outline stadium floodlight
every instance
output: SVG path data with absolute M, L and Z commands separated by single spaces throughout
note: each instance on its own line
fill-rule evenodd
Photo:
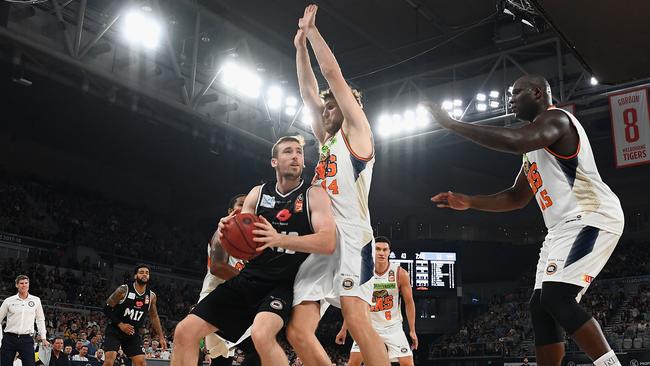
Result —
M 123 34 L 126 40 L 130 43 L 142 46 L 148 49 L 152 49 L 156 48 L 160 40 L 162 29 L 160 22 L 156 20 L 151 12 L 145 12 L 140 9 L 133 9 L 126 13 L 123 22 Z
M 491 90 L 489 94 L 489 97 L 494 99 L 498 98 L 500 94 L 499 91 L 493 90 Z
M 390 116 L 386 114 L 384 114 L 379 117 L 378 124 L 378 134 L 383 137 L 387 137 L 391 135 L 392 133 L 392 120 Z
M 282 104 L 282 97 L 283 93 L 282 89 L 278 86 L 272 86 L 267 89 L 266 100 L 268 108 L 271 109 L 276 110 L 280 108 Z
M 455 99 L 453 102 L 453 106 L 456 107 L 461 107 L 463 105 L 463 101 L 460 99 Z
M 417 126 L 422 127 L 427 126 L 430 122 L 430 115 L 428 111 L 424 106 L 420 105 L 418 105 L 415 112 L 416 116 L 416 118 Z
M 285 99 L 285 104 L 288 106 L 292 107 L 296 107 L 298 103 L 298 102 L 297 98 L 293 96 L 290 96 Z
M 301 118 L 300 118 L 303 123 L 304 124 L 310 126 L 313 120 L 312 115 L 312 114 L 308 108 L 309 107 L 303 107 L 301 113 Z
M 498 101 L 494 101 L 494 100 L 489 102 L 489 107 L 493 109 L 499 108 L 500 104 Z
M 449 100 L 445 100 L 444 102 L 443 100 L 442 107 L 443 109 L 449 111 L 453 109 L 453 102 Z
M 486 95 L 483 93 L 478 93 L 476 96 L 476 100 L 480 102 L 482 102 L 486 100 Z
M 293 116 L 295 115 L 297 111 L 295 107 L 293 107 L 289 106 L 285 108 L 285 114 L 289 116 Z
M 463 110 L 459 108 L 457 108 L 453 110 L 451 114 L 454 118 L 460 118 L 463 114 Z
M 242 67 L 233 62 L 227 62 L 223 67 L 221 72 L 222 76 L 221 80 L 224 85 L 235 90 L 240 94 L 253 98 L 255 98 L 259 96 L 262 85 L 262 80 L 257 74 Z
M 476 106 L 476 110 L 480 112 L 483 112 L 487 110 L 487 104 L 483 103 L 477 103 Z
M 403 121 L 404 119 L 404 127 L 406 131 L 412 131 L 415 129 L 416 125 L 416 116 L 413 110 L 408 110 L 404 112 Z
M 592 76 L 590 79 L 590 83 L 593 87 L 594 86 L 599 84 L 599 82 L 596 78 Z

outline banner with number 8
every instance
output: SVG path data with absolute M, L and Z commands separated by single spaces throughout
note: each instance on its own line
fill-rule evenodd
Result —
M 646 88 L 633 89 L 610 95 L 609 100 L 615 156 L 617 168 L 626 167 L 650 163 L 650 117 L 648 105 L 648 92 Z

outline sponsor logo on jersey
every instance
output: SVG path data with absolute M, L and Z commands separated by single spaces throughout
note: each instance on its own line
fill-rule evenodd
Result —
M 390 282 L 395 282 L 395 272 L 392 270 L 390 270 L 388 276 L 389 283 Z
M 281 301 L 279 300 L 274 300 L 270 302 L 270 306 L 274 309 L 277 310 L 281 310 L 283 309 L 283 305 Z
M 400 349 L 401 353 L 406 353 L 408 352 L 408 348 L 404 347 L 403 347 Z
M 345 278 L 342 282 L 342 287 L 347 290 L 349 290 L 353 288 L 354 284 L 354 280 L 350 278 Z
M 557 270 L 557 264 L 553 262 L 552 262 L 547 265 L 546 272 L 547 275 L 553 275 Z
M 275 198 L 276 197 L 264 194 L 263 193 L 262 198 L 260 204 L 263 207 L 270 208 L 274 208 L 275 206 Z
M 593 280 L 595 278 L 589 275 L 586 274 L 582 276 L 582 280 L 587 283 L 591 283 Z
M 34 301 L 29 301 L 28 304 L 29 307 L 34 307 L 35 305 Z
M 291 217 L 292 216 L 291 212 L 287 209 L 283 209 L 276 214 L 276 219 L 277 219 L 282 222 L 284 222 L 288 221 Z
M 241 271 L 245 266 L 245 264 L 243 262 L 239 261 L 235 264 L 234 268 L 239 271 Z
M 294 211 L 295 213 L 299 213 L 303 211 L 303 206 L 304 200 L 302 192 L 297 198 L 295 203 L 294 206 Z
M 135 299 L 135 293 L 129 293 L 127 296 L 128 299 Z
M 141 300 L 137 300 L 135 303 L 135 306 L 139 308 L 141 308 L 144 304 L 145 303 Z

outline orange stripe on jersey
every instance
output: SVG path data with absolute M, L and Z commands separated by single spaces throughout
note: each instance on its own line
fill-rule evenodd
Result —
M 580 151 L 580 140 L 578 143 L 577 149 L 575 153 L 569 156 L 564 156 L 556 153 L 551 150 L 547 147 L 544 147 L 545 150 L 557 158 L 567 160 L 575 158 L 579 153 Z
M 373 149 L 373 153 L 368 157 L 362 157 L 356 154 L 351 147 L 343 130 L 342 128 L 341 130 L 341 134 L 343 138 L 345 144 L 347 148 L 354 157 L 359 160 L 364 161 L 370 161 L 374 156 L 374 146 Z

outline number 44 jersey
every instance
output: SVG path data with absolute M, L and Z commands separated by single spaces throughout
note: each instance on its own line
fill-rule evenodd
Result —
M 524 154 L 523 159 L 523 168 L 530 186 L 543 215 L 546 226 L 551 231 L 570 225 L 588 225 L 620 235 L 623 230 L 624 218 L 619 199 L 603 181 L 598 171 L 589 140 L 585 131 L 575 116 L 563 110 L 552 107 L 548 109 L 561 111 L 567 115 L 577 131 L 579 138 L 578 145 L 574 154 L 567 156 L 563 156 L 546 148 L 540 149 Z

